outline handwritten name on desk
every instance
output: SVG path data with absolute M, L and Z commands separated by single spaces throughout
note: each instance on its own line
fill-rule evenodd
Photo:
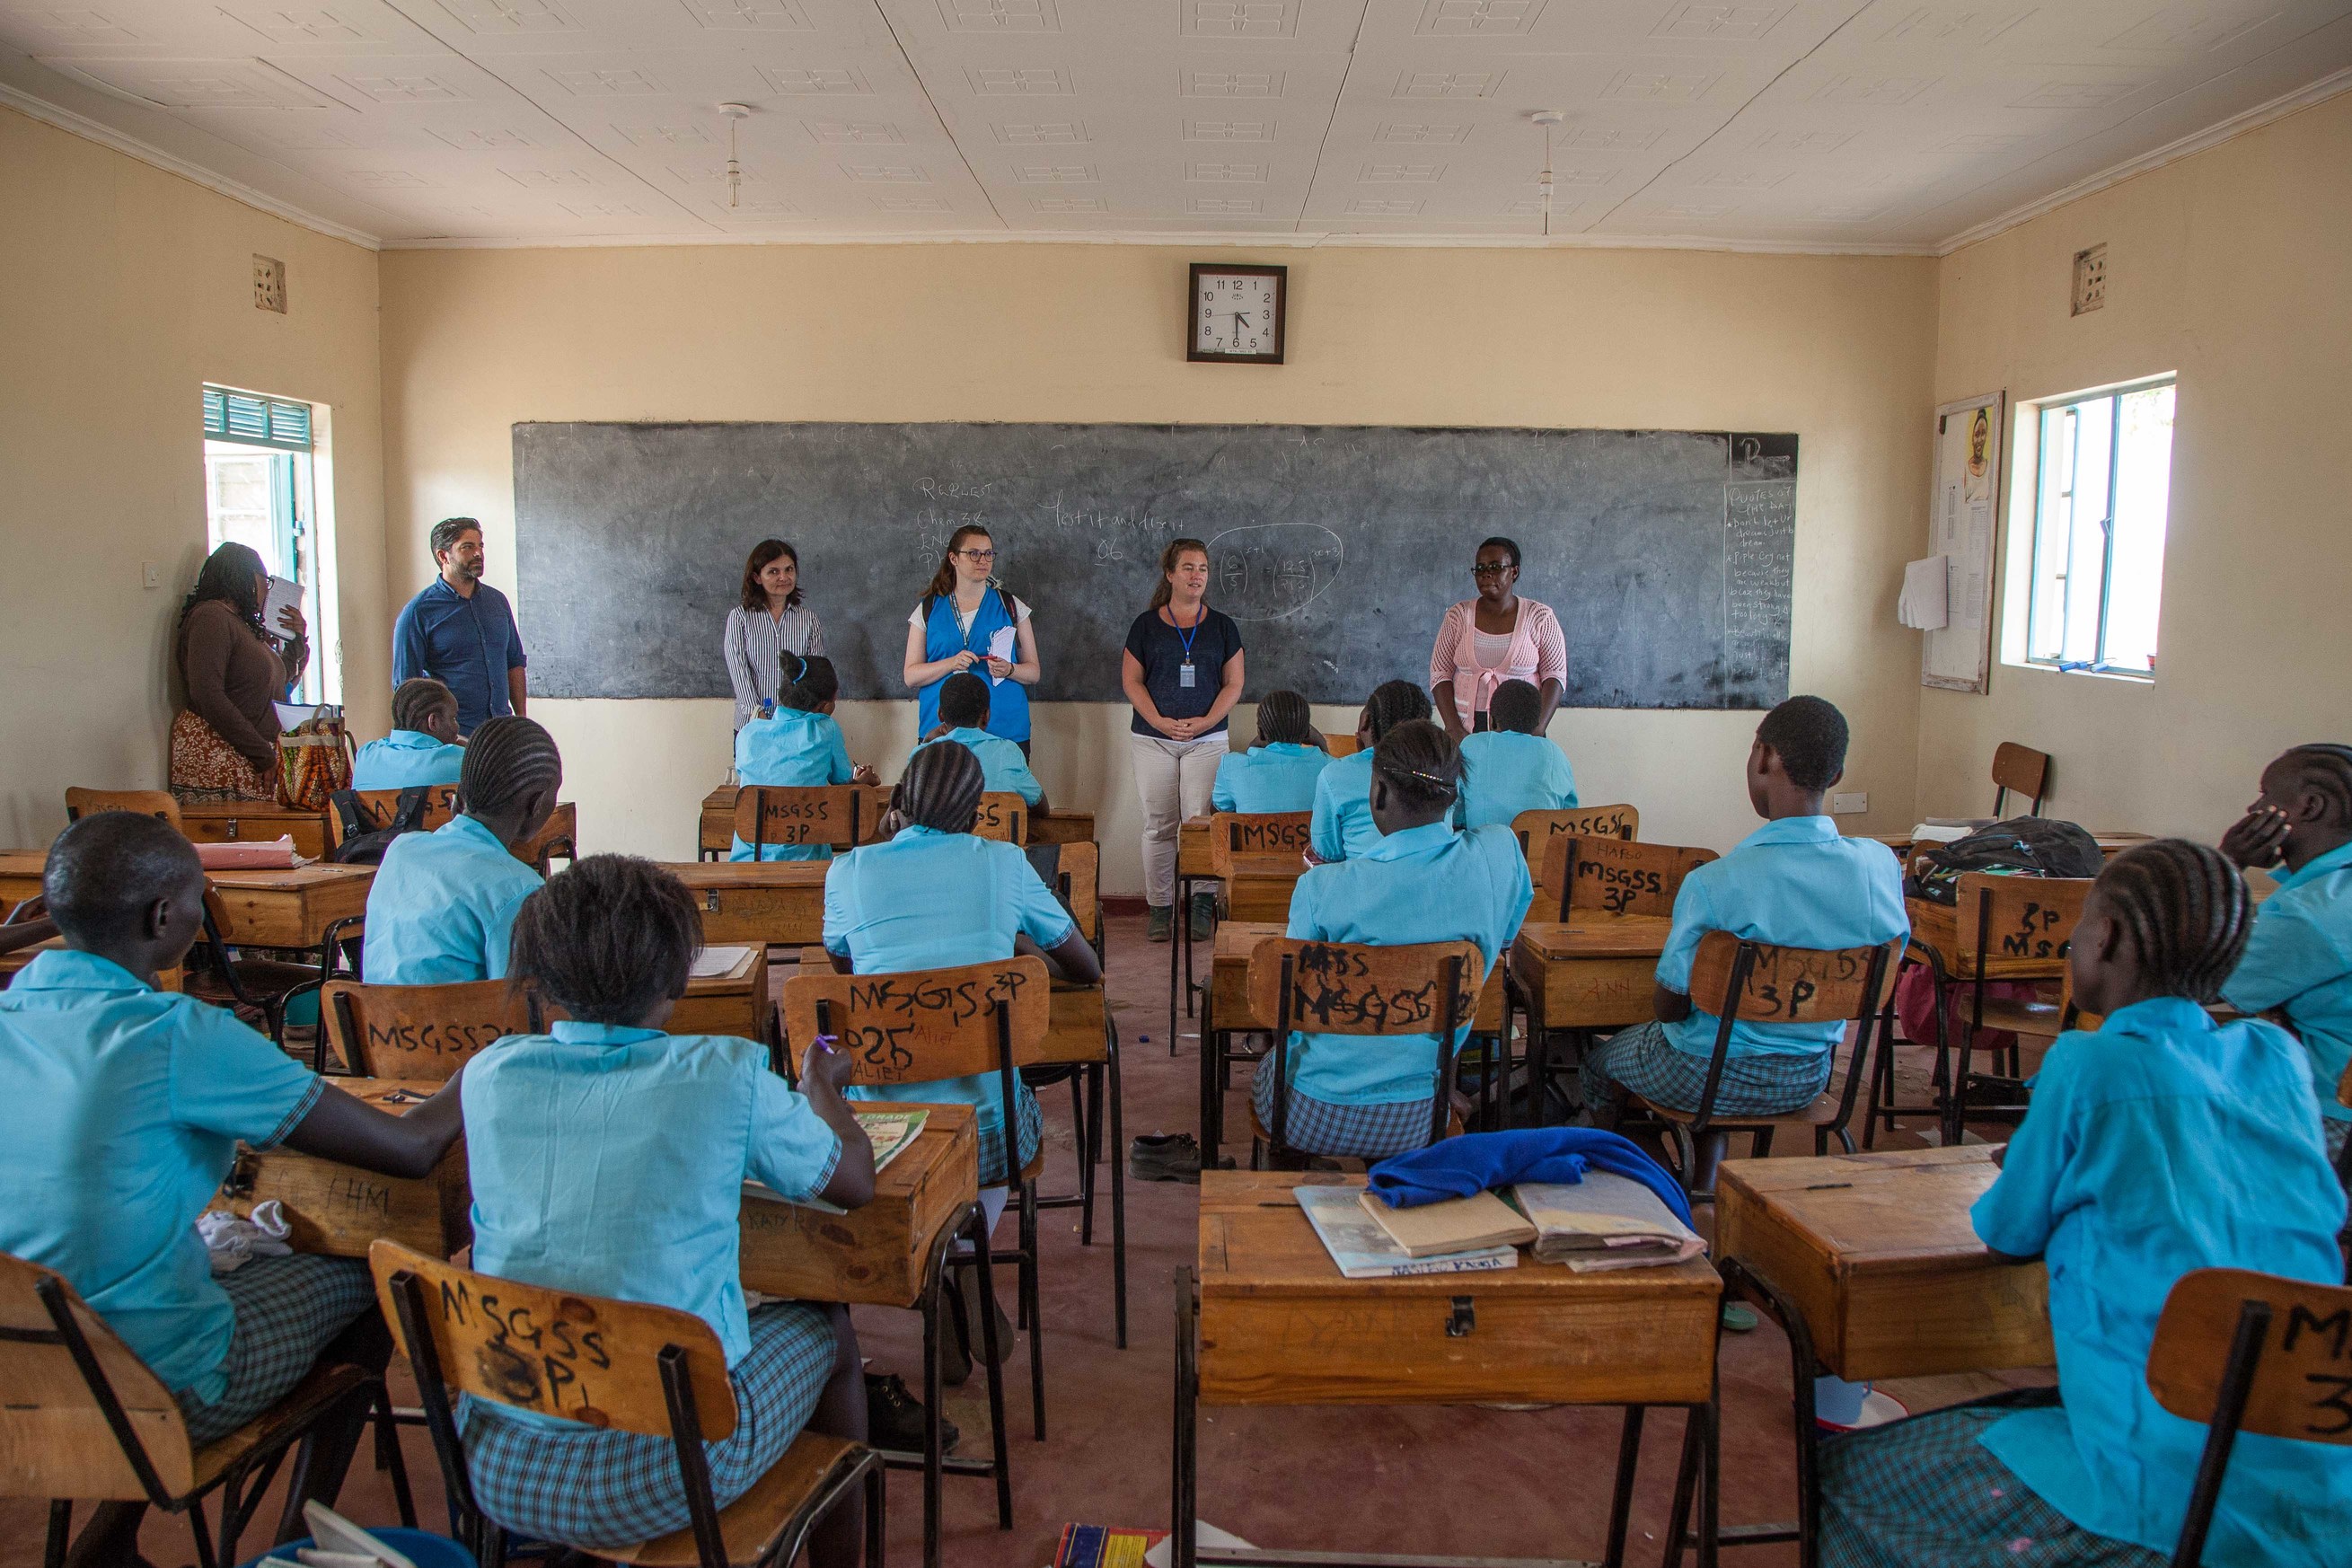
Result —
M 1290 959 L 1289 1016 L 1299 1026 L 1351 1033 L 1386 1034 L 1426 1032 L 1439 1024 L 1445 1004 L 1442 979 L 1407 951 L 1306 942 L 1286 944 Z M 1474 1012 L 1482 970 L 1475 949 L 1459 943 L 1462 952 L 1454 1013 L 1457 1021 Z M 1255 963 L 1279 964 L 1281 946 L 1262 949 Z M 1274 1007 L 1265 1006 L 1262 1016 L 1278 1016 Z M 1266 1001 L 1278 1003 L 1278 991 Z

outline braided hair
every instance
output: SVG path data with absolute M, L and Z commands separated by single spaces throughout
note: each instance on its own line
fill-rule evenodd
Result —
M 180 615 L 181 625 L 198 605 L 215 600 L 227 604 L 240 621 L 257 637 L 267 638 L 256 579 L 267 574 L 266 566 L 257 552 L 244 543 L 231 542 L 221 544 L 205 559 L 191 590 L 184 601 Z
M 1402 797 L 1403 805 L 1418 815 L 1450 807 L 1457 795 L 1464 771 L 1458 746 L 1441 727 L 1424 718 L 1399 721 L 1377 742 L 1373 754 L 1373 774 Z
M 443 682 L 429 677 L 417 677 L 402 682 L 394 694 L 392 701 L 392 724 L 395 730 L 423 731 L 433 714 L 445 708 L 455 709 L 456 698 Z
M 814 712 L 838 697 L 839 684 L 837 673 L 830 659 L 823 656 L 809 656 L 798 658 L 799 671 L 793 682 L 784 688 L 780 700 L 782 706 L 797 710 Z
M 1256 720 L 1258 740 L 1264 743 L 1307 744 L 1312 727 L 1309 705 L 1302 694 L 1284 689 L 1266 693 L 1259 700 Z
M 983 728 L 987 721 L 991 706 L 989 688 L 984 680 L 967 670 L 949 676 L 939 687 L 938 715 L 940 721 L 955 728 Z
M 520 716 L 501 716 L 486 720 L 470 736 L 457 787 L 458 809 L 476 818 L 501 816 L 517 808 L 533 792 L 543 792 L 551 797 L 562 783 L 561 753 L 549 732 L 536 721 Z
M 512 928 L 510 975 L 531 983 L 578 1020 L 605 1025 L 634 1026 L 659 1003 L 684 994 L 694 954 L 702 945 L 702 920 L 690 894 L 676 876 L 645 858 L 602 853 L 581 859 L 530 893 L 518 910 Z
M 2254 912 L 2241 873 L 2216 849 L 2178 837 L 2142 844 L 2117 856 L 2098 877 L 2095 891 L 2126 934 L 2156 994 L 2180 996 L 2200 1004 L 2210 1002 L 2239 962 L 2251 931 Z
M 1524 680 L 1511 679 L 1500 682 L 1490 698 L 1488 716 L 1491 729 L 1502 731 L 1529 734 L 1536 734 L 1541 711 L 1541 694 L 1535 685 Z
M 983 768 L 976 754 L 960 742 L 940 740 L 916 749 L 893 795 L 893 806 L 908 823 L 943 832 L 970 833 L 976 819 L 985 784 Z
M 1377 744 L 1395 725 L 1413 721 L 1427 721 L 1433 712 L 1432 702 L 1426 692 L 1411 681 L 1399 679 L 1384 682 L 1372 692 L 1366 706 L 1372 741 Z
M 2329 805 L 2329 826 L 2338 828 L 2352 828 L 2352 746 L 2331 743 L 2314 743 L 2296 746 L 2282 755 L 2278 762 L 2293 766 L 2297 788 L 2319 795 Z

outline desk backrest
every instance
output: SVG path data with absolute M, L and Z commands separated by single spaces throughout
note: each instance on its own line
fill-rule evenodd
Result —
M 1356 735 L 1351 732 L 1343 734 L 1327 732 L 1324 737 L 1324 748 L 1328 755 L 1335 759 L 1354 754 L 1363 747 Z
M 1695 1005 L 1719 1018 L 1762 1024 L 1811 1024 L 1855 1021 L 1874 1016 L 1885 983 L 1906 943 L 1901 938 L 1885 944 L 1834 950 L 1815 950 L 1747 941 L 1722 930 L 1703 935 L 1694 963 L 1689 992 Z
M 142 1499 L 147 1495 L 68 1345 L 58 1341 L 57 1312 L 64 1312 L 80 1332 L 163 1487 L 173 1496 L 184 1495 L 193 1485 L 193 1455 L 182 1411 L 153 1373 L 76 1293 L 62 1275 L 13 1256 L 0 1254 L 0 1384 L 7 1393 L 0 1404 L 0 1495 L 26 1498 Z
M 1091 839 L 1072 842 L 1032 844 L 1024 847 L 1033 865 L 1046 884 L 1067 907 L 1081 935 L 1091 944 L 1100 938 L 1099 848 Z
M 1252 1016 L 1267 1020 L 1288 1019 L 1292 1028 L 1317 1033 L 1370 1036 L 1444 1033 L 1450 1020 L 1457 1032 L 1473 1015 L 1484 979 L 1482 956 L 1469 941 L 1376 947 L 1284 938 L 1261 942 L 1251 952 L 1246 979 Z M 1446 980 L 1450 973 L 1454 985 L 1451 1011 L 1447 1006 Z
M 1236 876 L 1296 879 L 1306 869 L 1303 856 L 1310 842 L 1311 811 L 1265 814 L 1215 813 L 1210 819 L 1208 840 L 1213 870 L 1219 879 L 1229 879 Z
M 350 793 L 362 831 L 380 831 L 394 825 L 404 789 L 351 790 Z M 446 824 L 456 813 L 456 786 L 445 785 L 409 786 L 425 790 L 422 816 L 417 822 L 418 830 L 432 831 Z M 341 812 L 331 811 L 328 815 L 329 848 L 331 853 L 346 840 Z
M 442 1082 L 501 1037 L 541 1032 L 542 1016 L 535 995 L 523 984 L 504 980 L 421 985 L 370 984 L 334 979 L 322 989 L 321 1012 L 330 1037 L 355 1075 Z
M 78 821 L 84 816 L 114 811 L 123 811 L 158 816 L 178 830 L 184 831 L 178 801 L 166 791 L 124 790 L 106 790 L 72 786 L 65 791 L 68 821 Z
M 734 837 L 758 848 L 772 846 L 828 846 L 839 851 L 854 847 L 863 840 L 867 792 L 857 784 L 816 786 L 744 785 L 738 792 L 734 810 Z
M 1958 879 L 1955 915 L 1957 978 L 1972 980 L 1988 976 L 2054 978 L 2065 973 L 2068 946 L 2095 879 L 2056 879 L 1969 873 Z
M 1566 921 L 1575 909 L 1598 910 L 1607 913 L 1671 915 L 1680 885 L 1692 870 L 1718 858 L 1714 851 L 1701 847 L 1659 845 L 1570 834 L 1555 837 L 1546 844 L 1537 906 L 1541 918 Z
M 2152 1344 L 2147 1372 L 2147 1386 L 2164 1409 L 2187 1420 L 2213 1426 L 2221 1443 L 2237 1431 L 2342 1447 L 2352 1446 L 2352 1289 L 2240 1269 L 2205 1268 L 2182 1275 L 2168 1294 Z M 2201 1469 L 2189 1510 L 2189 1530 L 2197 1530 L 2210 1514 L 2223 1477 Z M 2197 1562 L 2193 1547 L 2180 1561 Z
M 575 803 L 559 802 L 538 834 L 511 847 L 511 851 L 517 858 L 535 868 L 543 877 L 550 874 L 551 859 L 559 856 L 569 861 L 577 861 L 577 815 Z
M 678 1310 L 533 1286 L 479 1273 L 378 1238 L 370 1247 L 370 1262 L 381 1307 L 398 1347 L 423 1378 L 432 1365 L 445 1387 L 492 1403 L 589 1423 L 601 1429 L 668 1437 L 672 1429 L 659 1360 L 671 1346 L 682 1352 L 700 1433 L 708 1442 L 725 1438 L 735 1427 L 738 1410 L 717 1333 L 698 1316 Z M 429 1344 L 412 1343 L 411 1329 Z
M 796 1054 L 821 1033 L 835 1037 L 852 1062 L 850 1082 L 862 1085 L 899 1085 L 998 1072 L 1001 1046 L 1008 1049 L 1013 1068 L 1037 1063 L 1050 1024 L 1050 975 L 1041 958 L 1024 956 L 976 964 L 873 976 L 804 972 L 784 983 L 782 1006 L 786 1034 Z
M 1997 745 L 1990 774 L 1996 786 L 1995 816 L 2002 814 L 2007 794 L 2013 791 L 2030 798 L 2030 812 L 2038 816 L 2044 795 L 2051 758 L 2048 753 L 2011 742 Z
M 1511 825 L 1532 871 L 1543 864 L 1548 841 L 1562 834 L 1633 841 L 1638 836 L 1639 811 L 1629 804 L 1526 811 L 1516 815 Z
M 978 815 L 972 831 L 977 837 L 1024 845 L 1028 842 L 1028 806 L 1018 792 L 992 791 L 982 794 Z

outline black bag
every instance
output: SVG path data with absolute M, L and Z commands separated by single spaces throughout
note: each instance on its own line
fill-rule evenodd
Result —
M 330 805 L 338 816 L 341 838 L 328 858 L 338 864 L 380 865 L 390 842 L 401 834 L 423 830 L 425 818 L 435 792 L 435 786 L 409 786 L 400 791 L 390 821 L 379 826 L 363 808 L 354 790 L 340 790 L 330 795 Z
M 2093 836 L 2075 823 L 2026 815 L 2000 822 L 1950 843 L 1920 850 L 1906 880 L 1906 895 L 1945 905 L 1957 905 L 1957 880 L 1969 872 L 2055 878 L 2095 878 L 2104 867 L 2104 856 Z

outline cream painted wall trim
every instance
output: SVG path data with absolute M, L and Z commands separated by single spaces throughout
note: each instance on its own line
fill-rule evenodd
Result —
M 650 239 L 633 237 L 581 237 L 548 239 L 436 238 L 384 241 L 387 251 L 645 248 L 714 247 L 1034 245 L 1254 249 L 1410 249 L 1664 250 L 1780 256 L 1934 257 L 1944 253 L 1942 247 L 1872 243 L 1737 241 L 1688 237 L 1461 235 L 1399 236 L 1312 232 L 1286 235 L 1235 235 L 1231 233 L 1008 231 L 998 233 L 912 234 L 706 235 Z

